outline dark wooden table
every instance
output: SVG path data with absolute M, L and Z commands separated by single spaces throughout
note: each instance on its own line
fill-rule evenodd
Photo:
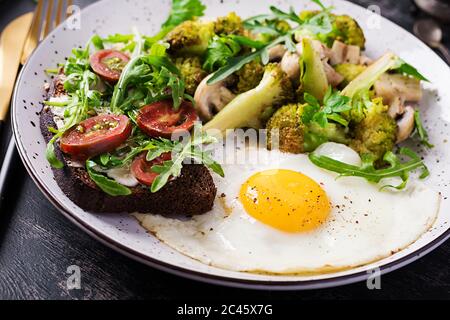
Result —
M 396 298 L 409 299 L 450 299 L 450 241 L 427 256 L 412 264 L 381 278 L 382 289 L 373 291 L 367 289 L 365 283 L 356 284 L 338 288 L 304 292 L 257 292 L 219 287 L 190 281 L 155 270 L 127 258 L 98 243 L 69 222 L 47 201 L 23 169 L 14 172 L 14 185 L 8 186 L 8 192 L 12 197 L 6 208 L 0 215 L 0 298 L 7 299 L 156 299 L 160 300 L 207 299 L 218 299 L 222 301 L 228 299 L 250 298 L 255 301 L 329 299 L 392 299 Z M 382 9 L 381 13 L 410 31 L 415 14 L 411 1 L 385 0 L 376 2 Z M 17 0 L 15 1 L 1 1 L 0 6 L 0 31 L 11 20 L 19 14 L 33 10 L 34 0 Z M 69 291 L 66 287 L 67 267 L 74 264 L 80 265 L 82 273 L 82 289 Z M 367 7 L 376 1 L 358 0 L 356 2 Z M 447 27 L 445 43 L 450 46 L 448 27 Z M 3 147 L 7 140 L 7 135 L 3 134 L 1 141 Z M 93 1 L 78 1 L 82 6 Z

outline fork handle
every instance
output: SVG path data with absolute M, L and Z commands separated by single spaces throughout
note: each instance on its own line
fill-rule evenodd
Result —
M 6 200 L 8 195 L 7 192 L 8 186 L 12 184 L 11 180 L 16 167 L 17 169 L 21 162 L 18 155 L 15 144 L 14 137 L 11 137 L 8 147 L 0 172 L 0 213 L 6 204 Z

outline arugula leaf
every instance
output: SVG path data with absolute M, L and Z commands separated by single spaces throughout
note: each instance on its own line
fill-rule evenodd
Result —
M 94 168 L 97 164 L 91 160 L 87 160 L 86 164 L 86 168 L 89 176 L 96 184 L 100 189 L 109 195 L 114 196 L 126 196 L 132 193 L 130 189 L 107 177 L 100 173 L 96 172 Z
M 314 153 L 309 154 L 309 159 L 317 166 L 327 170 L 339 173 L 339 177 L 352 176 L 364 178 L 369 182 L 378 183 L 382 180 L 388 178 L 397 177 L 401 178 L 403 182 L 399 186 L 385 185 L 380 189 L 391 188 L 401 190 L 406 187 L 410 172 L 420 168 L 421 172 L 420 179 L 424 179 L 429 176 L 429 172 L 422 159 L 410 149 L 402 147 L 398 153 L 411 159 L 409 161 L 402 163 L 398 157 L 392 152 L 387 152 L 383 160 L 389 163 L 389 167 L 381 169 L 375 169 L 374 164 L 374 159 L 370 157 L 362 157 L 363 163 L 360 167 L 347 164 L 330 158 L 325 156 L 321 156 Z
M 46 158 L 49 163 L 53 168 L 57 169 L 61 169 L 65 166 L 64 165 L 57 157 L 55 153 L 54 143 L 60 138 L 60 135 L 55 135 L 49 142 L 47 146 L 46 153 Z
M 158 47 L 152 51 L 158 55 L 142 55 L 131 59 L 125 67 L 117 84 L 114 89 L 110 107 L 113 112 L 120 113 L 127 111 L 127 108 L 133 105 L 136 100 L 137 94 L 145 96 L 144 103 L 151 103 L 172 97 L 175 109 L 179 108 L 183 99 L 187 98 L 185 91 L 185 84 L 181 76 L 180 72 L 167 56 L 164 56 L 166 47 L 159 44 L 154 44 Z M 129 88 L 133 87 L 136 96 L 130 96 Z
M 295 11 L 293 7 L 290 7 L 290 8 L 289 12 L 285 12 L 279 9 L 274 6 L 271 6 L 270 9 L 274 16 L 282 20 L 290 20 L 299 24 L 302 24 L 303 22 Z
M 420 112 L 416 110 L 414 114 L 415 124 L 417 133 L 419 136 L 421 143 L 425 145 L 427 147 L 431 149 L 432 148 L 434 148 L 434 144 L 433 146 L 429 141 L 427 132 L 423 125 L 423 123 L 421 119 Z
M 205 70 L 210 72 L 224 66 L 228 61 L 231 58 L 237 55 L 241 50 L 241 45 L 231 37 L 227 36 L 220 37 L 215 35 L 209 44 L 207 49 L 205 61 L 203 67 Z
M 215 161 L 211 157 L 208 153 L 203 151 L 200 149 L 201 145 L 216 142 L 216 139 L 210 136 L 205 133 L 201 133 L 198 137 L 195 137 L 183 146 L 180 142 L 163 139 L 154 142 L 147 155 L 147 160 L 151 159 L 152 160 L 158 157 L 162 154 L 168 152 L 172 152 L 172 160 L 167 161 L 160 165 L 153 166 L 152 170 L 159 175 L 154 181 L 151 187 L 151 192 L 153 193 L 157 192 L 166 185 L 171 177 L 175 178 L 181 175 L 183 164 L 186 160 L 191 159 L 203 164 L 219 175 L 223 177 L 224 173 L 222 167 Z
M 327 10 L 327 9 L 320 0 L 310 0 L 320 6 L 322 10 Z
M 430 82 L 427 78 L 422 75 L 416 68 L 409 64 L 404 61 L 405 60 L 400 59 L 401 63 L 399 65 L 395 70 L 403 74 L 409 75 L 419 80 L 424 80 L 422 81 Z

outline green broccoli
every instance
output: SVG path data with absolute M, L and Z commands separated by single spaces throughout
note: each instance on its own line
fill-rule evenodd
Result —
M 268 148 L 271 149 L 275 138 L 272 136 L 278 131 L 278 144 L 281 151 L 295 154 L 313 151 L 322 144 L 329 141 L 345 144 L 347 144 L 351 141 L 347 138 L 347 130 L 340 125 L 329 122 L 326 127 L 322 127 L 314 121 L 306 125 L 302 121 L 302 115 L 306 104 L 289 104 L 279 109 L 267 123 L 267 134 Z
M 248 91 L 258 86 L 262 79 L 264 74 L 264 67 L 259 61 L 255 60 L 247 64 L 235 74 L 237 77 L 237 82 L 236 87 L 234 91 L 235 94 L 240 94 Z
M 267 139 L 268 149 L 270 150 L 274 148 L 273 143 L 278 142 L 279 148 L 282 152 L 297 154 L 304 152 L 304 127 L 301 122 L 300 113 L 303 106 L 298 104 L 289 104 L 279 109 L 270 119 L 267 124 Z M 275 137 L 276 133 L 279 137 Z
M 182 78 L 185 83 L 185 90 L 189 95 L 194 96 L 196 90 L 201 81 L 207 76 L 207 72 L 202 69 L 202 64 L 200 58 L 196 56 L 192 56 L 190 57 L 179 57 L 174 60 L 176 66 L 179 70 L 182 76 Z
M 344 81 L 340 85 L 344 87 L 347 85 L 352 81 L 364 71 L 365 71 L 367 67 L 363 65 L 359 65 L 347 63 L 343 63 L 335 66 L 335 70 L 344 77 Z
M 294 98 L 294 93 L 291 81 L 277 63 L 267 65 L 262 79 L 258 86 L 251 90 L 243 93 L 239 95 L 233 100 L 209 122 L 204 126 L 204 130 L 214 129 L 219 130 L 224 134 L 227 129 L 244 128 L 248 127 L 257 128 L 263 127 L 263 118 L 267 109 L 278 107 L 290 101 Z
M 345 43 L 348 45 L 354 45 L 358 46 L 362 49 L 366 48 L 365 47 L 365 37 L 363 31 L 359 25 L 354 19 L 347 15 L 337 15 L 331 14 L 332 21 L 332 25 L 333 31 L 327 34 L 320 34 L 316 35 L 316 38 L 324 43 L 329 47 L 332 46 L 334 41 L 337 40 Z M 321 12 L 319 11 L 302 11 L 299 16 L 303 20 L 309 20 Z M 300 33 L 304 32 L 303 29 Z
M 398 68 L 403 62 L 399 57 L 392 53 L 388 52 L 368 67 L 344 88 L 341 94 L 350 98 L 352 106 L 352 110 L 345 115 L 347 119 L 352 123 L 358 123 L 364 119 L 367 107 L 371 105 L 372 88 L 375 83 L 380 77 L 381 75 L 390 70 Z
M 200 56 L 204 54 L 208 46 L 209 42 L 214 37 L 214 22 L 204 22 L 197 20 L 193 20 L 189 21 L 186 21 L 175 27 L 172 31 L 168 33 L 165 39 L 170 45 L 169 52 L 174 55 L 180 56 L 181 55 L 198 55 Z
M 366 110 L 366 114 L 363 120 L 356 124 L 352 130 L 354 137 L 349 146 L 361 155 L 367 155 L 379 162 L 388 151 L 392 151 L 396 143 L 397 131 L 397 122 L 387 114 L 388 107 L 383 105 L 382 98 L 376 98 L 372 100 L 372 106 Z
M 245 32 L 244 31 L 243 23 L 241 19 L 235 12 L 231 12 L 231 13 L 224 17 L 219 17 L 216 21 L 214 25 L 214 32 L 218 35 L 241 35 Z

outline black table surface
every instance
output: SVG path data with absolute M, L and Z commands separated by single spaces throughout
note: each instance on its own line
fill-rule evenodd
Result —
M 414 263 L 381 278 L 381 290 L 368 290 L 365 282 L 342 287 L 304 292 L 288 292 L 254 291 L 221 287 L 191 281 L 156 270 L 134 261 L 106 247 L 90 237 L 71 223 L 49 203 L 30 178 L 23 167 L 13 173 L 13 185 L 8 186 L 8 202 L 6 207 L 0 214 L 0 299 L 138 299 L 179 300 L 188 299 L 225 300 L 229 298 L 251 298 L 253 301 L 331 299 L 450 299 L 450 241 Z M 380 5 L 382 14 L 408 30 L 412 30 L 412 24 L 418 14 L 411 2 L 407 0 L 388 0 L 380 1 L 356 0 L 352 1 L 367 7 L 372 4 Z M 21 14 L 32 10 L 35 4 L 33 0 L 0 1 L 0 31 L 11 20 Z M 67 290 L 67 268 L 72 265 L 78 265 L 81 269 L 81 290 Z M 1 144 L 3 150 L 11 133 L 9 127 L 7 133 L 2 135 Z M 450 47 L 448 25 L 445 30 L 445 44 Z M 82 6 L 93 1 L 77 1 Z

